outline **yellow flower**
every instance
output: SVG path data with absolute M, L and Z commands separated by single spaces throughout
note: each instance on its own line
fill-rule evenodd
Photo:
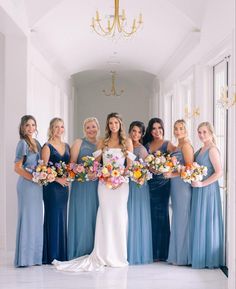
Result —
M 109 172 L 107 168 L 105 166 L 102 170 L 102 174 L 105 175 L 109 175 Z
M 142 176 L 141 172 L 138 170 L 136 171 L 135 171 L 133 175 L 134 175 L 135 178 L 138 179 Z

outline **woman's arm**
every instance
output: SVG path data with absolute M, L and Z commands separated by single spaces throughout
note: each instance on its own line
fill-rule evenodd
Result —
M 33 177 L 32 174 L 31 174 L 24 169 L 23 166 L 23 157 L 22 160 L 20 160 L 16 162 L 15 163 L 14 167 L 14 171 L 19 175 L 25 178 L 26 179 L 31 181 Z
M 173 152 L 176 148 L 177 147 L 173 145 L 172 142 L 168 141 L 167 150 L 168 154 L 169 153 Z
M 132 153 L 133 155 L 133 144 L 131 139 L 129 138 L 127 138 L 126 143 L 127 153 Z M 132 165 L 132 161 L 133 161 L 128 155 L 126 158 L 127 165 L 126 168 L 127 169 Z
M 97 149 L 94 155 L 95 156 L 95 160 L 99 162 L 101 162 L 102 155 L 102 151 L 104 147 L 104 140 L 102 139 L 100 139 L 97 144 Z
M 70 149 L 70 162 L 72 163 L 76 163 L 77 161 L 80 150 L 81 144 L 82 144 L 82 140 L 81 139 L 77 139 L 73 144 Z
M 209 157 L 212 164 L 215 172 L 208 178 L 201 182 L 192 182 L 192 186 L 195 187 L 204 187 L 209 185 L 213 183 L 219 179 L 223 174 L 223 172 L 220 159 L 220 155 L 218 150 L 216 147 L 212 147 L 209 151 Z

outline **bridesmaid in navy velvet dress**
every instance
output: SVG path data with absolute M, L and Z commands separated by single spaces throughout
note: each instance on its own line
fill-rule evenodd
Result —
M 198 135 L 203 145 L 203 147 L 195 153 L 195 161 L 201 165 L 207 166 L 208 170 L 208 174 L 202 181 L 196 182 L 192 182 L 193 189 L 192 194 L 191 219 L 191 234 L 190 238 L 191 242 L 191 263 L 193 268 L 217 268 L 223 265 L 223 226 L 220 190 L 218 180 L 222 175 L 222 170 L 219 151 L 216 145 L 213 129 L 210 123 L 204 122 L 198 126 Z
M 89 254 L 92 252 L 94 245 L 94 240 L 96 220 L 98 205 L 98 196 L 97 192 L 98 182 L 97 180 L 92 180 L 93 176 L 91 174 L 91 180 L 82 183 L 76 181 L 72 183 L 69 204 L 68 233 L 68 260 L 78 257 Z M 71 157 L 70 161 L 74 163 L 82 163 L 82 156 L 91 156 L 96 149 L 97 138 L 99 131 L 99 124 L 97 119 L 93 117 L 94 118 L 87 118 L 84 122 L 83 126 L 85 137 L 82 139 L 77 139 L 71 148 Z
M 14 266 L 19 267 L 23 267 L 42 264 L 43 240 L 43 193 L 42 186 L 32 182 L 32 174 L 27 171 L 26 168 L 33 169 L 37 164 L 40 157 L 41 147 L 39 143 L 33 136 L 37 129 L 36 121 L 34 117 L 30 115 L 26 115 L 21 118 L 20 129 L 19 127 L 20 140 L 17 145 L 15 161 L 15 171 L 19 176 L 17 184 L 18 210 L 18 219 L 16 239 L 16 245 Z
M 129 222 L 128 229 L 128 260 L 129 264 L 142 264 L 149 263 L 153 262 L 152 239 L 151 215 L 150 210 L 150 202 L 149 187 L 147 183 L 143 184 L 142 186 L 138 187 L 136 183 L 130 180 L 129 185 L 128 213 L 128 218 Z M 139 121 L 135 121 L 130 124 L 129 131 L 130 138 L 131 138 L 133 143 L 134 149 L 133 153 L 136 155 L 136 160 L 140 159 L 144 160 L 148 154 L 146 149 L 141 143 L 145 130 L 145 127 L 143 123 Z
M 153 175 L 152 179 L 148 181 L 149 184 L 150 194 L 151 214 L 152 226 L 153 254 L 154 261 L 166 261 L 168 256 L 169 241 L 170 233 L 169 210 L 170 183 L 168 179 L 164 178 L 163 174 L 158 174 L 154 171 L 152 171 Z M 159 118 L 152 118 L 149 122 L 144 139 L 144 143 L 149 154 L 159 151 L 163 153 L 169 152 L 175 148 L 169 141 L 164 140 L 164 126 L 163 121 Z
M 62 261 L 67 260 L 67 213 L 68 191 L 68 186 L 69 184 L 66 178 L 56 178 L 56 180 L 43 188 L 43 196 L 45 212 L 44 221 L 44 235 L 43 258 L 43 264 L 50 264 L 55 259 Z M 58 118 L 51 119 L 49 130 L 49 139 L 42 149 L 42 158 L 45 163 L 51 162 L 54 163 L 61 162 L 69 163 L 70 157 L 70 146 L 62 141 L 62 136 L 64 132 L 64 123 L 62 119 Z
M 164 175 L 169 178 L 171 178 L 171 192 L 172 214 L 171 230 L 169 252 L 168 258 L 168 262 L 175 265 L 186 265 L 190 264 L 190 217 L 191 195 L 191 186 L 189 183 L 185 183 L 180 177 L 178 172 L 174 172 L 172 173 L 165 173 Z M 178 142 L 177 148 L 172 152 L 172 156 L 176 156 L 177 159 L 181 165 L 192 164 L 194 156 L 193 148 L 190 142 L 187 137 L 187 129 L 185 121 L 181 119 L 176 121 L 174 125 L 174 136 L 177 138 Z

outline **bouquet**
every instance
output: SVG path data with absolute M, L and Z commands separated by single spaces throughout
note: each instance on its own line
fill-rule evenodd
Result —
M 67 166 L 67 175 L 68 173 L 67 179 L 68 177 L 70 181 L 74 181 L 75 180 L 80 182 L 84 182 L 88 180 L 87 177 L 87 175 L 84 167 L 83 164 L 69 163 Z
M 133 162 L 131 168 L 130 166 L 129 173 L 130 179 L 136 183 L 138 187 L 142 186 L 146 181 L 152 178 L 152 175 L 146 167 L 146 164 L 140 159 L 139 161 L 135 161 Z
M 107 155 L 108 159 L 109 157 L 109 162 L 108 162 L 101 167 L 98 171 L 98 173 L 97 175 L 100 181 L 104 184 L 110 189 L 115 189 L 123 183 L 128 183 L 128 176 L 124 176 L 125 169 L 124 171 L 124 166 L 118 164 L 117 159 L 118 161 L 118 157 L 114 157 L 111 155 Z
M 39 160 L 38 163 L 38 164 L 33 170 L 29 169 L 27 169 L 28 171 L 32 173 L 33 176 L 32 181 L 40 185 L 47 185 L 52 182 L 55 181 L 56 175 L 55 171 L 53 170 L 49 167 L 44 164 L 43 160 Z
M 96 159 L 92 156 L 84 156 L 83 158 L 82 156 L 83 165 L 87 174 L 87 177 L 90 173 L 91 174 L 97 173 L 98 169 L 100 166 L 99 162 L 94 160 Z
M 56 177 L 61 178 L 67 178 L 68 181 L 72 182 L 74 179 L 74 173 L 71 169 L 70 164 L 69 165 L 62 161 L 55 163 L 49 162 L 49 166 L 56 176 Z
M 197 181 L 201 181 L 203 180 L 203 176 L 206 176 L 207 174 L 207 167 L 205 166 L 199 165 L 198 163 L 194 162 L 194 163 L 190 165 L 182 166 L 181 169 L 180 175 L 181 179 L 185 182 L 190 183 L 193 181 L 195 182 Z
M 176 157 L 171 155 L 167 153 L 162 153 L 161 151 L 157 151 L 157 152 L 153 154 L 149 154 L 145 159 L 147 166 L 148 167 L 160 174 L 167 172 L 172 172 L 178 169 L 179 163 Z

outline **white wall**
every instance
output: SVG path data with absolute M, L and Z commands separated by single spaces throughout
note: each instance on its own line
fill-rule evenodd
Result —
M 0 248 L 1 248 L 6 245 L 5 244 L 6 216 L 6 210 L 5 212 L 6 207 L 5 205 L 6 201 L 5 188 L 6 183 L 5 179 L 4 158 L 4 140 L 3 142 L 4 137 L 1 137 L 2 139 L 0 143 L 0 180 L 1 187 L 0 192 Z M 5 59 L 4 52 L 5 40 L 3 34 L 0 33 L 0 104 L 1 102 L 0 111 L 0 124 L 1 122 L 0 131 L 0 136 L 4 136 L 5 131 L 4 130 L 4 119 L 5 115 L 4 110 L 5 103 L 4 94 L 4 77 Z
M 28 79 L 29 81 L 28 86 L 27 109 L 27 113 L 34 115 L 36 117 L 38 124 L 38 138 L 41 144 L 45 143 L 47 139 L 47 130 L 49 125 L 49 121 L 54 117 L 61 117 L 65 123 L 65 134 L 64 138 L 66 142 L 72 136 L 69 136 L 69 122 L 68 107 L 71 101 L 71 85 L 70 78 L 59 71 L 58 71 L 47 62 L 42 56 L 33 46 L 29 44 L 29 68 Z
M 80 74 L 77 74 L 75 78 L 74 77 L 76 88 L 75 102 L 74 109 L 74 133 L 75 137 L 83 137 L 82 126 L 83 120 L 88 117 L 93 116 L 97 117 L 101 126 L 101 135 L 104 135 L 105 124 L 107 115 L 112 112 L 118 112 L 122 115 L 125 125 L 127 131 L 130 123 L 135 120 L 143 121 L 147 125 L 150 116 L 149 105 L 153 98 L 153 86 L 154 76 L 150 74 L 140 73 L 138 77 L 134 77 L 135 72 L 129 73 L 125 73 L 119 72 L 116 79 L 116 88 L 119 94 L 121 89 L 124 89 L 124 93 L 120 96 L 105 96 L 102 91 L 104 88 L 108 92 L 111 88 L 111 78 L 109 75 L 104 78 L 104 72 L 99 73 L 97 72 L 95 77 L 88 76 L 83 78 L 83 80 L 80 79 Z M 92 76 L 93 72 L 91 72 Z

